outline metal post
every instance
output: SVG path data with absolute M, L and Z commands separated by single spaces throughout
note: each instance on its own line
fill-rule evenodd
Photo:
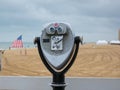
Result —
M 54 90 L 65 90 L 66 85 L 65 82 L 65 78 L 64 74 L 63 74 L 55 73 L 57 74 L 53 74 L 53 81 L 51 85 L 53 89 Z

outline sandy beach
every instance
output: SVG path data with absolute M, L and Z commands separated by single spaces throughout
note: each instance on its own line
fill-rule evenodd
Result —
M 66 76 L 73 77 L 120 77 L 120 45 L 100 45 L 90 44 L 87 44 L 80 46 L 79 52 L 75 62 L 68 72 L 67 71 Z M 17 49 L 9 50 L 5 50 L 4 54 L 2 54 L 2 71 L 0 71 L 0 76 L 51 76 L 51 74 L 46 68 L 43 64 L 40 58 L 38 53 L 37 48 L 26 48 L 28 49 L 22 48 L 24 49 Z

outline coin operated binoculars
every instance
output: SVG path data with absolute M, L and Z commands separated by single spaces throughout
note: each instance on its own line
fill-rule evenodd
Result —
M 39 54 L 44 64 L 47 68 L 53 75 L 53 83 L 52 81 L 51 85 L 53 88 L 53 90 L 64 90 L 64 89 L 66 85 L 65 81 L 65 77 L 64 75 L 69 69 L 72 65 L 75 60 L 76 57 L 78 52 L 80 40 L 80 37 L 74 37 L 74 35 L 71 30 L 71 29 L 67 24 L 61 23 L 50 23 L 42 32 L 41 37 L 36 37 L 34 43 L 37 43 Z

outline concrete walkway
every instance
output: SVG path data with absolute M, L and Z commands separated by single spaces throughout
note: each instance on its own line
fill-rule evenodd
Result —
M 20 77 L 16 76 L 17 77 L 12 76 L 8 77 L 2 76 L 0 78 L 0 90 L 52 90 L 51 86 L 48 85 L 50 84 L 52 79 L 50 78 L 52 77 L 28 77 L 24 76 Z M 65 90 L 120 90 L 120 79 L 118 78 L 110 79 L 112 78 L 66 78 L 66 83 L 68 83 L 67 88 L 66 86 Z

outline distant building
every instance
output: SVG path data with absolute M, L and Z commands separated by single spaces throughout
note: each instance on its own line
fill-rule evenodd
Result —
M 114 45 L 120 45 L 120 41 L 118 40 L 113 40 L 109 42 L 111 43 L 109 44 Z
M 118 39 L 120 42 L 120 30 L 119 28 L 118 35 Z
M 108 42 L 105 40 L 98 40 L 96 43 L 96 45 L 108 45 Z
M 109 43 L 112 45 L 120 45 L 120 28 L 118 31 L 118 40 L 111 40 Z
M 0 50 L 0 72 L 1 70 L 1 66 L 2 62 L 1 64 L 2 56 L 2 52 Z

